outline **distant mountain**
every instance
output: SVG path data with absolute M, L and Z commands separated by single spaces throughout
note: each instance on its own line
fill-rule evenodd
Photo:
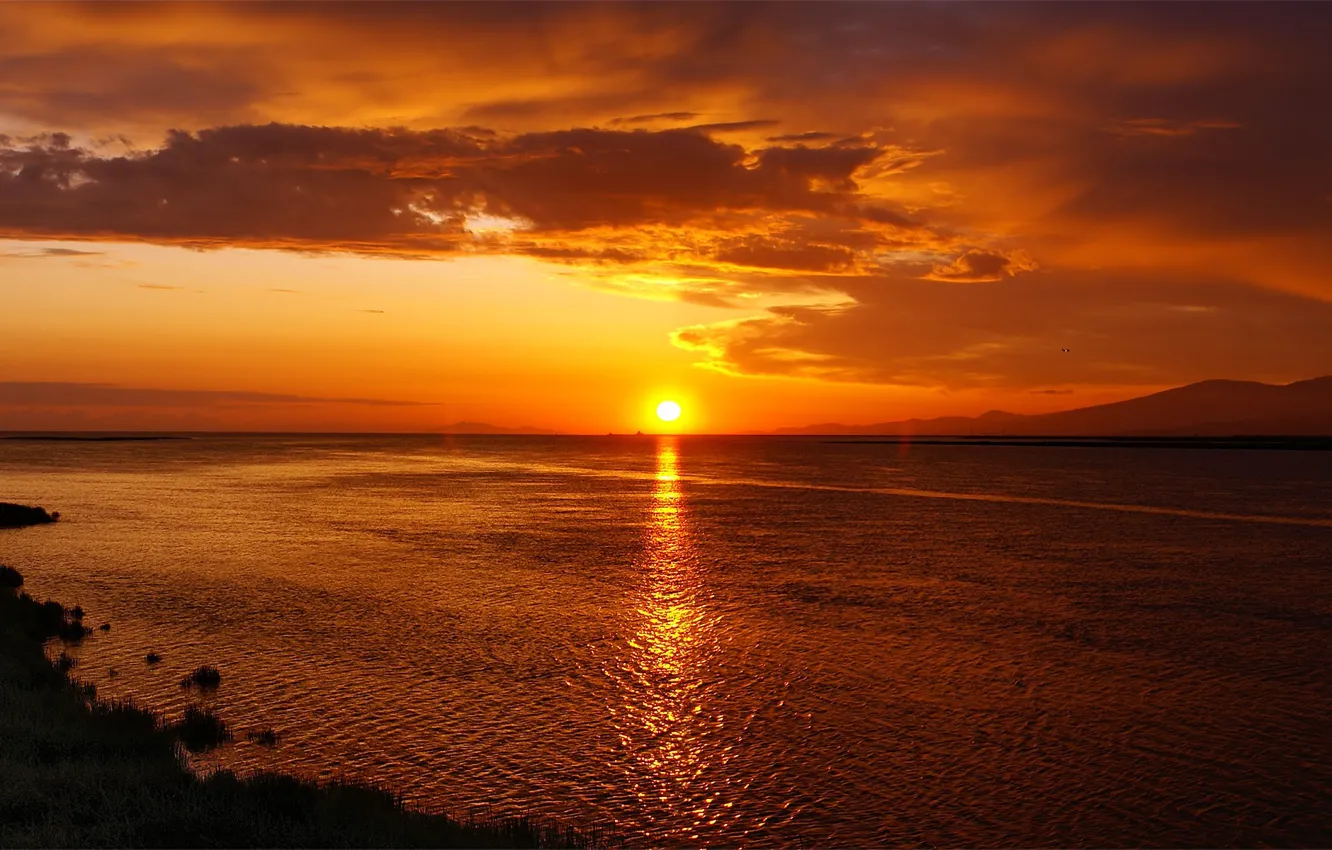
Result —
M 1223 380 L 1209 380 L 1129 400 L 1066 411 L 1029 416 L 993 410 L 978 417 L 948 417 L 924 420 L 915 419 L 858 426 L 832 423 L 778 430 L 783 434 L 964 436 L 973 435 L 1048 436 L 1332 436 L 1332 375 L 1285 385 Z
M 522 427 L 512 428 L 476 422 L 459 422 L 437 428 L 435 433 L 457 435 L 553 435 L 559 433 L 552 430 L 546 430 L 529 427 Z

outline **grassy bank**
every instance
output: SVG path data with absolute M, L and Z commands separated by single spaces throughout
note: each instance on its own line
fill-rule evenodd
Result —
M 443 816 L 412 812 L 386 791 L 347 785 L 318 785 L 267 773 L 241 778 L 227 772 L 199 778 L 183 767 L 177 735 L 154 715 L 132 705 L 97 700 L 91 687 L 78 685 L 42 651 L 45 640 L 69 633 L 70 614 L 56 603 L 40 603 L 21 591 L 21 576 L 10 569 L 0 587 L 0 793 L 0 847 L 47 846 L 303 847 L 308 846 L 501 847 L 590 846 L 587 837 L 522 818 L 463 823 Z

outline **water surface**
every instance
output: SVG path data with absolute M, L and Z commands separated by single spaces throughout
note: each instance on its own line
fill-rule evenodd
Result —
M 0 497 L 62 511 L 58 525 L 0 533 L 0 559 L 27 574 L 30 592 L 83 605 L 92 624 L 113 623 L 75 650 L 78 676 L 173 716 L 198 697 L 176 683 L 201 662 L 222 668 L 223 686 L 206 699 L 238 730 L 238 741 L 197 760 L 199 768 L 268 769 L 382 783 L 423 807 L 549 814 L 578 824 L 613 824 L 632 844 L 1235 845 L 1332 844 L 1332 757 L 1324 725 L 1332 712 L 1332 496 L 1332 453 L 863 445 L 805 439 L 298 437 L 245 436 L 158 443 L 0 443 Z M 245 741 L 243 731 L 267 725 L 283 736 L 273 750 Z

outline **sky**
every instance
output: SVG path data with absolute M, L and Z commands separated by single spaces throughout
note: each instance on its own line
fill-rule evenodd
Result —
M 1332 128 L 1332 4 L 1294 3 L 595 3 L 0 4 L 0 429 L 429 431 L 460 420 L 588 433 L 667 429 L 652 414 L 662 398 L 682 403 L 682 432 L 747 432 L 833 421 L 860 423 L 1004 410 L 1033 413 L 1112 401 L 1212 377 L 1286 383 L 1332 372 Z

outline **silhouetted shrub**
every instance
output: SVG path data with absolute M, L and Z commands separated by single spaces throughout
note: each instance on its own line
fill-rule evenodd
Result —
M 249 741 L 266 746 L 275 746 L 278 741 L 278 735 L 275 730 L 270 727 L 258 730 L 252 730 L 248 731 L 246 736 Z
M 70 614 L 73 619 L 82 620 L 85 613 L 81 606 L 76 604 L 73 608 L 70 609 Z
M 100 630 L 104 632 L 108 632 L 112 629 L 110 623 L 104 623 L 99 626 Z
M 5 565 L 0 565 L 0 588 L 10 588 L 12 589 L 21 587 L 24 581 L 22 576 L 17 570 Z
M 145 662 L 150 665 L 156 664 L 161 661 L 161 655 L 155 652 L 148 652 L 145 656 Z
M 189 752 L 199 752 L 216 747 L 232 739 L 232 734 L 224 722 L 209 709 L 192 706 L 188 706 L 181 721 L 173 727 L 176 734 Z
M 77 661 L 67 654 L 62 651 L 53 664 L 62 672 L 67 672 L 77 664 Z
M 81 621 L 77 620 L 71 621 L 63 621 L 58 634 L 61 640 L 68 642 L 78 642 L 91 633 L 91 629 L 83 625 Z
M 195 686 L 208 689 L 215 688 L 220 685 L 221 677 L 220 672 L 214 667 L 205 665 L 200 667 L 181 680 L 181 687 L 188 687 Z

